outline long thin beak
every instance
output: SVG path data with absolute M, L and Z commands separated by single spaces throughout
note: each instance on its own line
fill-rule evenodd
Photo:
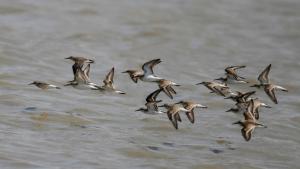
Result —
M 267 126 L 263 124 L 257 123 L 257 125 L 261 127 L 268 128 Z
M 255 84 L 248 87 L 253 87 L 260 88 L 262 86 Z
M 160 105 L 157 107 L 166 107 L 164 105 Z
M 71 59 L 71 55 L 70 57 L 64 58 L 67 59 Z
M 127 73 L 127 71 L 123 71 L 125 72 L 120 72 L 123 73 Z
M 29 85 L 33 85 L 35 83 L 29 83 L 31 84 L 27 84 Z
M 230 95 L 229 97 L 225 97 L 224 99 L 231 99 L 232 97 Z
M 202 81 L 201 83 L 197 83 L 196 85 L 204 84 Z
M 240 124 L 240 121 L 238 121 L 231 124 L 235 125 L 236 124 Z

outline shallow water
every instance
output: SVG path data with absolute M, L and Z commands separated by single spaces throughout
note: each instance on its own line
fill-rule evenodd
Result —
M 299 168 L 300 152 L 300 117 L 299 113 L 300 57 L 300 13 L 298 0 L 187 0 L 183 1 L 177 0 L 135 0 L 44 1 L 22 0 L 14 1 L 2 0 L 0 7 L 0 103 L 0 169 L 36 169 L 71 168 L 75 169 L 104 168 L 151 168 L 163 169 L 167 168 L 214 169 L 230 168 L 235 169 Z M 207 81 L 222 75 L 224 66 L 235 64 L 246 64 L 247 68 L 239 72 L 254 83 L 257 76 L 269 63 L 273 63 L 270 75 L 272 81 L 288 88 L 290 93 L 278 92 L 279 105 L 274 105 L 261 90 L 256 95 L 274 108 L 261 110 L 261 121 L 267 125 L 267 129 L 256 129 L 251 142 L 245 142 L 241 136 L 239 127 L 231 125 L 234 121 L 240 120 L 243 116 L 224 112 L 233 105 L 230 101 L 209 93 L 203 86 L 194 86 L 196 82 Z M 154 69 L 158 75 L 175 81 L 183 86 L 177 88 L 178 93 L 173 100 L 192 99 L 210 107 L 206 110 L 197 110 L 196 123 L 192 125 L 184 118 L 176 132 L 165 115 L 151 116 L 134 111 L 143 105 L 145 96 L 157 88 L 156 84 L 146 83 L 134 84 L 122 71 L 136 67 L 153 58 L 160 58 L 164 61 Z M 35 80 L 47 81 L 61 87 L 67 81 L 72 79 L 71 63 L 63 58 L 71 55 L 80 55 L 95 59 L 96 63 L 92 65 L 91 77 L 94 82 L 101 83 L 103 78 L 112 66 L 116 67 L 115 82 L 119 88 L 127 92 L 126 96 L 93 91 L 77 90 L 71 87 L 64 87 L 60 90 L 43 91 L 27 84 Z M 234 89 L 249 90 L 248 85 L 231 85 Z M 173 102 L 161 93 L 160 98 L 167 102 Z

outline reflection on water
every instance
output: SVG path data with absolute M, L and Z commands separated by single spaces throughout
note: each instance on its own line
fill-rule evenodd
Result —
M 254 168 L 298 168 L 300 119 L 297 113 L 299 108 L 299 88 L 300 82 L 299 71 L 300 15 L 299 8 L 300 2 L 296 0 L 283 1 L 279 0 L 233 0 L 225 1 L 171 0 L 159 1 L 155 0 L 89 1 L 32 1 L 22 0 L 18 1 L 2 0 L 0 8 L 0 103 L 1 107 L 0 120 L 0 160 L 1 168 L 79 168 L 189 168 L 193 169 Z M 275 106 L 263 92 L 258 91 L 256 95 L 274 108 L 261 111 L 261 121 L 267 125 L 269 129 L 256 129 L 251 142 L 245 142 L 241 136 L 239 127 L 231 125 L 234 121 L 241 119 L 241 115 L 223 112 L 233 106 L 230 101 L 208 93 L 207 88 L 193 84 L 222 76 L 224 67 L 234 64 L 244 64 L 248 66 L 241 73 L 252 82 L 255 82 L 259 72 L 272 62 L 271 81 L 288 88 L 290 93 L 277 93 L 280 104 Z M 139 66 L 146 61 L 155 58 L 160 58 L 164 61 L 154 69 L 157 74 L 181 84 L 173 101 L 192 99 L 210 107 L 206 110 L 197 110 L 195 124 L 191 124 L 184 117 L 179 130 L 175 131 L 165 115 L 151 116 L 134 111 L 144 104 L 146 95 L 155 90 L 157 85 L 149 83 L 134 84 L 122 71 Z M 96 60 L 91 69 L 91 79 L 99 84 L 113 65 L 116 69 L 115 83 L 128 94 L 123 96 L 95 91 L 77 90 L 71 87 L 63 87 L 64 83 L 72 79 L 71 63 L 64 58 L 73 55 L 82 55 Z M 27 84 L 35 80 L 46 81 L 62 87 L 60 91 L 53 90 L 43 91 Z M 247 85 L 231 85 L 236 90 L 248 91 Z M 163 94 L 158 97 L 166 102 L 173 102 Z

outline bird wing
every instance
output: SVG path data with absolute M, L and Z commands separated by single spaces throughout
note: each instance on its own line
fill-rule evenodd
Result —
M 106 76 L 104 80 L 103 81 L 104 84 L 110 84 L 108 83 L 113 84 L 114 72 L 114 66 Z
M 247 126 L 241 129 L 241 132 L 243 136 L 246 141 L 250 141 L 252 134 L 253 131 L 255 127 L 251 125 L 252 126 Z
M 226 74 L 229 76 L 230 76 L 235 79 L 238 80 L 238 78 L 245 79 L 244 77 L 238 76 L 236 70 L 239 69 L 247 67 L 243 65 L 241 66 L 230 66 L 225 69 Z
M 161 89 L 158 89 L 153 92 L 147 96 L 146 101 L 149 102 L 156 102 L 156 99 L 158 95 L 163 89 L 159 88 Z
M 188 118 L 191 123 L 194 123 L 195 119 L 194 121 L 194 111 L 193 110 L 195 109 L 190 110 L 192 111 L 186 112 L 186 114 Z
M 167 87 L 167 88 L 171 93 L 176 94 L 176 92 L 172 86 L 170 85 L 168 86 Z
M 277 98 L 276 97 L 274 88 L 270 85 L 266 85 L 264 89 L 266 93 L 272 101 L 276 104 L 278 104 Z
M 162 89 L 165 94 L 172 99 L 173 99 L 173 97 L 169 90 L 165 87 L 162 88 Z
M 154 74 L 153 69 L 153 67 L 161 62 L 161 60 L 159 59 L 155 59 L 150 61 L 149 61 L 143 64 L 142 68 L 145 74 Z
M 178 123 L 177 122 L 178 118 L 177 120 L 178 116 L 176 114 L 172 115 L 174 116 L 173 120 L 171 120 L 172 123 L 175 129 L 178 129 Z M 179 115 L 179 117 L 180 117 L 180 116 Z
M 258 77 L 258 81 L 262 84 L 268 84 L 269 82 L 269 77 L 268 76 L 271 68 L 271 64 L 269 64 L 260 74 Z

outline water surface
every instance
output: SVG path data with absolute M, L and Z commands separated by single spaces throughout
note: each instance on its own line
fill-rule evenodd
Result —
M 71 168 L 75 169 L 110 168 L 151 168 L 164 169 L 168 168 L 213 169 L 229 168 L 234 169 L 268 169 L 299 168 L 300 146 L 300 117 L 299 112 L 300 54 L 300 2 L 296 0 L 168 0 L 161 1 L 157 0 L 94 0 L 82 1 L 78 0 L 46 1 L 20 0 L 16 1 L 2 0 L 0 7 L 0 144 L 0 168 L 35 169 Z M 274 105 L 262 91 L 258 91 L 256 95 L 274 108 L 262 109 L 260 121 L 268 125 L 268 129 L 256 129 L 251 142 L 245 142 L 241 136 L 239 127 L 231 125 L 234 121 L 240 120 L 243 116 L 224 112 L 233 105 L 230 101 L 209 93 L 206 88 L 193 84 L 222 76 L 224 67 L 234 64 L 246 64 L 247 68 L 239 72 L 254 83 L 258 73 L 272 62 L 272 68 L 270 75 L 272 81 L 288 88 L 290 93 L 277 92 L 280 105 Z M 154 69 L 157 74 L 182 84 L 174 100 L 191 99 L 208 106 L 207 110 L 197 110 L 195 125 L 191 125 L 184 116 L 176 132 L 165 115 L 151 116 L 134 111 L 144 104 L 146 95 L 158 88 L 155 84 L 147 83 L 134 84 L 122 71 L 136 67 L 153 58 L 160 58 L 164 61 Z M 67 81 L 72 79 L 71 61 L 63 59 L 71 55 L 84 56 L 97 60 L 92 66 L 91 75 L 92 80 L 100 84 L 111 67 L 116 68 L 115 81 L 116 85 L 128 94 L 123 96 L 92 91 L 77 90 L 70 87 L 64 87 L 60 90 L 43 91 L 27 84 L 35 80 L 45 81 L 61 86 Z M 248 85 L 232 85 L 233 90 L 249 90 Z M 167 102 L 174 102 L 161 93 L 160 98 Z

